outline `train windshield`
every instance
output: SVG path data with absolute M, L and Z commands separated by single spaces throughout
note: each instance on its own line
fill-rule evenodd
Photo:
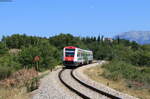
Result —
M 68 57 L 74 57 L 75 51 L 75 49 L 65 49 L 65 56 Z
M 74 57 L 74 52 L 66 52 L 66 57 Z
M 75 49 L 66 49 L 66 51 L 75 51 Z

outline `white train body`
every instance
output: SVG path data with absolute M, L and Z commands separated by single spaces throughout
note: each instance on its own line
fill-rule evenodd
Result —
M 64 47 L 63 52 L 63 64 L 66 66 L 79 66 L 80 65 L 92 63 L 93 59 L 93 52 L 88 50 L 84 50 L 73 46 L 67 46 L 69 47 Z

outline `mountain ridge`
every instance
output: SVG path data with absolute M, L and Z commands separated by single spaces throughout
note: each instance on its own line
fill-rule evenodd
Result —
M 119 38 L 124 39 L 130 40 L 131 41 L 135 41 L 140 44 L 150 44 L 150 31 L 131 31 L 127 32 L 124 32 L 116 36 L 119 36 Z

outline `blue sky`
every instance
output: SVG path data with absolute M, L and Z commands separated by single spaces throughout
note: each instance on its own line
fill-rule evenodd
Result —
M 70 33 L 76 36 L 96 36 L 100 34 L 111 37 L 119 33 L 128 31 L 133 30 L 150 30 L 150 0 L 13 0 L 13 2 L 0 2 L 0 37 L 3 35 L 10 35 L 16 33 L 21 33 L 21 34 L 25 33 L 29 35 L 44 36 L 48 37 L 56 35 L 62 32 L 63 33 Z

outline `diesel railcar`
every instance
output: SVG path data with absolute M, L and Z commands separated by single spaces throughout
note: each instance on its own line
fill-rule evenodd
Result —
M 66 66 L 79 66 L 80 65 L 92 63 L 93 59 L 93 52 L 91 51 L 82 49 L 77 47 L 71 46 L 66 46 L 68 47 L 64 47 L 63 52 L 63 64 Z

